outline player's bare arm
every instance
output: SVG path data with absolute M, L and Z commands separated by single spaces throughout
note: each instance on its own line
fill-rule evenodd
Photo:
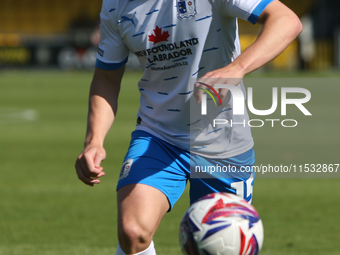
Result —
M 86 184 L 92 186 L 101 182 L 98 178 L 102 177 L 105 173 L 100 165 L 107 155 L 103 146 L 105 137 L 113 122 L 117 111 L 117 103 L 120 87 L 121 79 L 124 72 L 124 67 L 119 68 L 119 69 L 111 71 L 96 68 L 91 86 L 89 100 L 88 121 L 84 149 L 78 157 L 75 165 L 78 176 L 79 179 Z
M 257 20 L 257 23 L 264 25 L 256 41 L 250 46 L 233 62 L 225 67 L 206 73 L 199 81 L 199 82 L 213 85 L 214 84 L 227 84 L 238 85 L 240 81 L 246 74 L 250 73 L 264 65 L 276 57 L 285 50 L 288 46 L 298 35 L 302 30 L 302 25 L 296 14 L 278 0 L 275 0 L 267 6 Z M 197 103 L 201 103 L 201 97 L 204 92 L 201 90 L 196 90 L 195 96 Z M 225 89 L 220 89 L 219 92 L 222 102 L 229 90 Z M 202 86 L 198 82 L 196 86 Z

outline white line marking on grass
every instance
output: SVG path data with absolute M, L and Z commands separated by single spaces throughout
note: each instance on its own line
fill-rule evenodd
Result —
M 33 109 L 14 108 L 6 107 L 0 107 L 0 125 L 12 124 L 19 123 L 28 122 L 32 122 L 38 120 L 39 115 L 37 111 Z

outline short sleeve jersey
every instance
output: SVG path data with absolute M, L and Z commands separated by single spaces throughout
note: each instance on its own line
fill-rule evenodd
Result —
M 253 144 L 250 128 L 247 124 L 249 118 L 247 114 L 241 115 L 233 115 L 232 98 L 229 94 L 222 106 L 215 106 L 212 100 L 207 100 L 208 115 L 201 115 L 201 105 L 192 102 L 195 80 L 208 72 L 226 66 L 237 58 L 240 54 L 237 17 L 254 23 L 265 8 L 272 0 L 130 0 L 104 0 L 101 13 L 101 40 L 99 47 L 96 66 L 102 69 L 109 70 L 118 69 L 126 63 L 130 52 L 136 55 L 143 70 L 143 76 L 138 83 L 140 94 L 140 106 L 138 116 L 142 120 L 136 129 L 146 131 L 168 142 L 197 154 L 214 158 L 224 158 L 236 156 L 252 148 Z M 213 126 L 213 119 L 227 119 L 227 125 Z M 239 88 L 246 94 L 242 81 Z M 232 122 L 240 124 L 231 125 Z

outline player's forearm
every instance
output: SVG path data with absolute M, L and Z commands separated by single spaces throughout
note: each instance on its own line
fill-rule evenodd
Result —
M 88 120 L 86 137 L 85 142 L 85 146 L 91 143 L 94 144 L 103 145 L 105 137 L 109 130 L 113 122 L 117 112 L 117 104 L 120 87 L 120 83 L 122 72 L 114 75 L 115 72 L 109 72 L 102 70 L 96 70 L 94 76 L 91 86 L 90 92 L 89 105 Z
M 263 27 L 261 32 L 256 41 L 241 54 L 233 63 L 234 66 L 242 70 L 242 74 L 247 74 L 259 68 L 273 59 L 283 52 L 286 48 L 298 35 L 302 30 L 302 25 L 298 17 L 284 5 L 277 1 L 276 1 L 266 8 L 270 9 L 259 18 L 259 23 L 263 23 Z M 280 8 L 274 8 L 276 4 Z
M 109 130 L 114 120 L 115 115 L 117 110 L 117 104 L 113 105 L 113 108 L 107 103 L 105 99 L 97 95 L 90 96 L 88 119 L 87 130 L 85 142 L 85 146 L 91 143 L 96 144 L 103 146 L 104 141 L 105 137 Z

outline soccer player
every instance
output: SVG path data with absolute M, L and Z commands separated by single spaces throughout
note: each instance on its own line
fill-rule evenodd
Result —
M 253 141 L 249 127 L 227 125 L 214 127 L 211 123 L 211 116 L 240 122 L 237 116 L 233 116 L 232 99 L 227 89 L 216 89 L 222 102 L 215 106 L 206 99 L 205 92 L 214 92 L 214 86 L 223 83 L 232 84 L 244 90 L 242 79 L 245 75 L 257 69 L 280 54 L 296 37 L 303 29 L 297 16 L 278 0 L 159 0 L 155 1 L 129 0 L 104 0 L 101 13 L 101 37 L 94 76 L 91 84 L 87 130 L 84 149 L 76 161 L 76 168 L 79 179 L 89 186 L 100 183 L 99 178 L 105 174 L 100 163 L 107 157 L 103 147 L 104 139 L 113 122 L 117 112 L 117 103 L 121 80 L 129 52 L 135 53 L 143 70 L 143 76 L 138 83 L 140 94 L 140 104 L 136 129 L 132 134 L 131 143 L 123 163 L 117 188 L 118 199 L 118 233 L 119 243 L 117 255 L 136 254 L 147 255 L 156 254 L 152 238 L 164 214 L 171 209 L 184 190 L 187 180 L 191 180 L 190 199 L 192 203 L 205 194 L 218 191 L 236 193 L 251 202 L 253 179 L 252 173 L 228 178 L 221 176 L 211 176 L 207 179 L 190 172 L 190 165 L 212 166 L 217 164 L 221 166 L 231 165 L 237 167 L 254 164 Z M 238 33 L 237 18 L 264 25 L 256 41 L 241 54 Z M 200 110 L 203 101 L 208 105 L 208 114 L 204 115 Z M 242 118 L 247 121 L 246 113 Z M 193 98 L 196 102 L 190 105 Z

